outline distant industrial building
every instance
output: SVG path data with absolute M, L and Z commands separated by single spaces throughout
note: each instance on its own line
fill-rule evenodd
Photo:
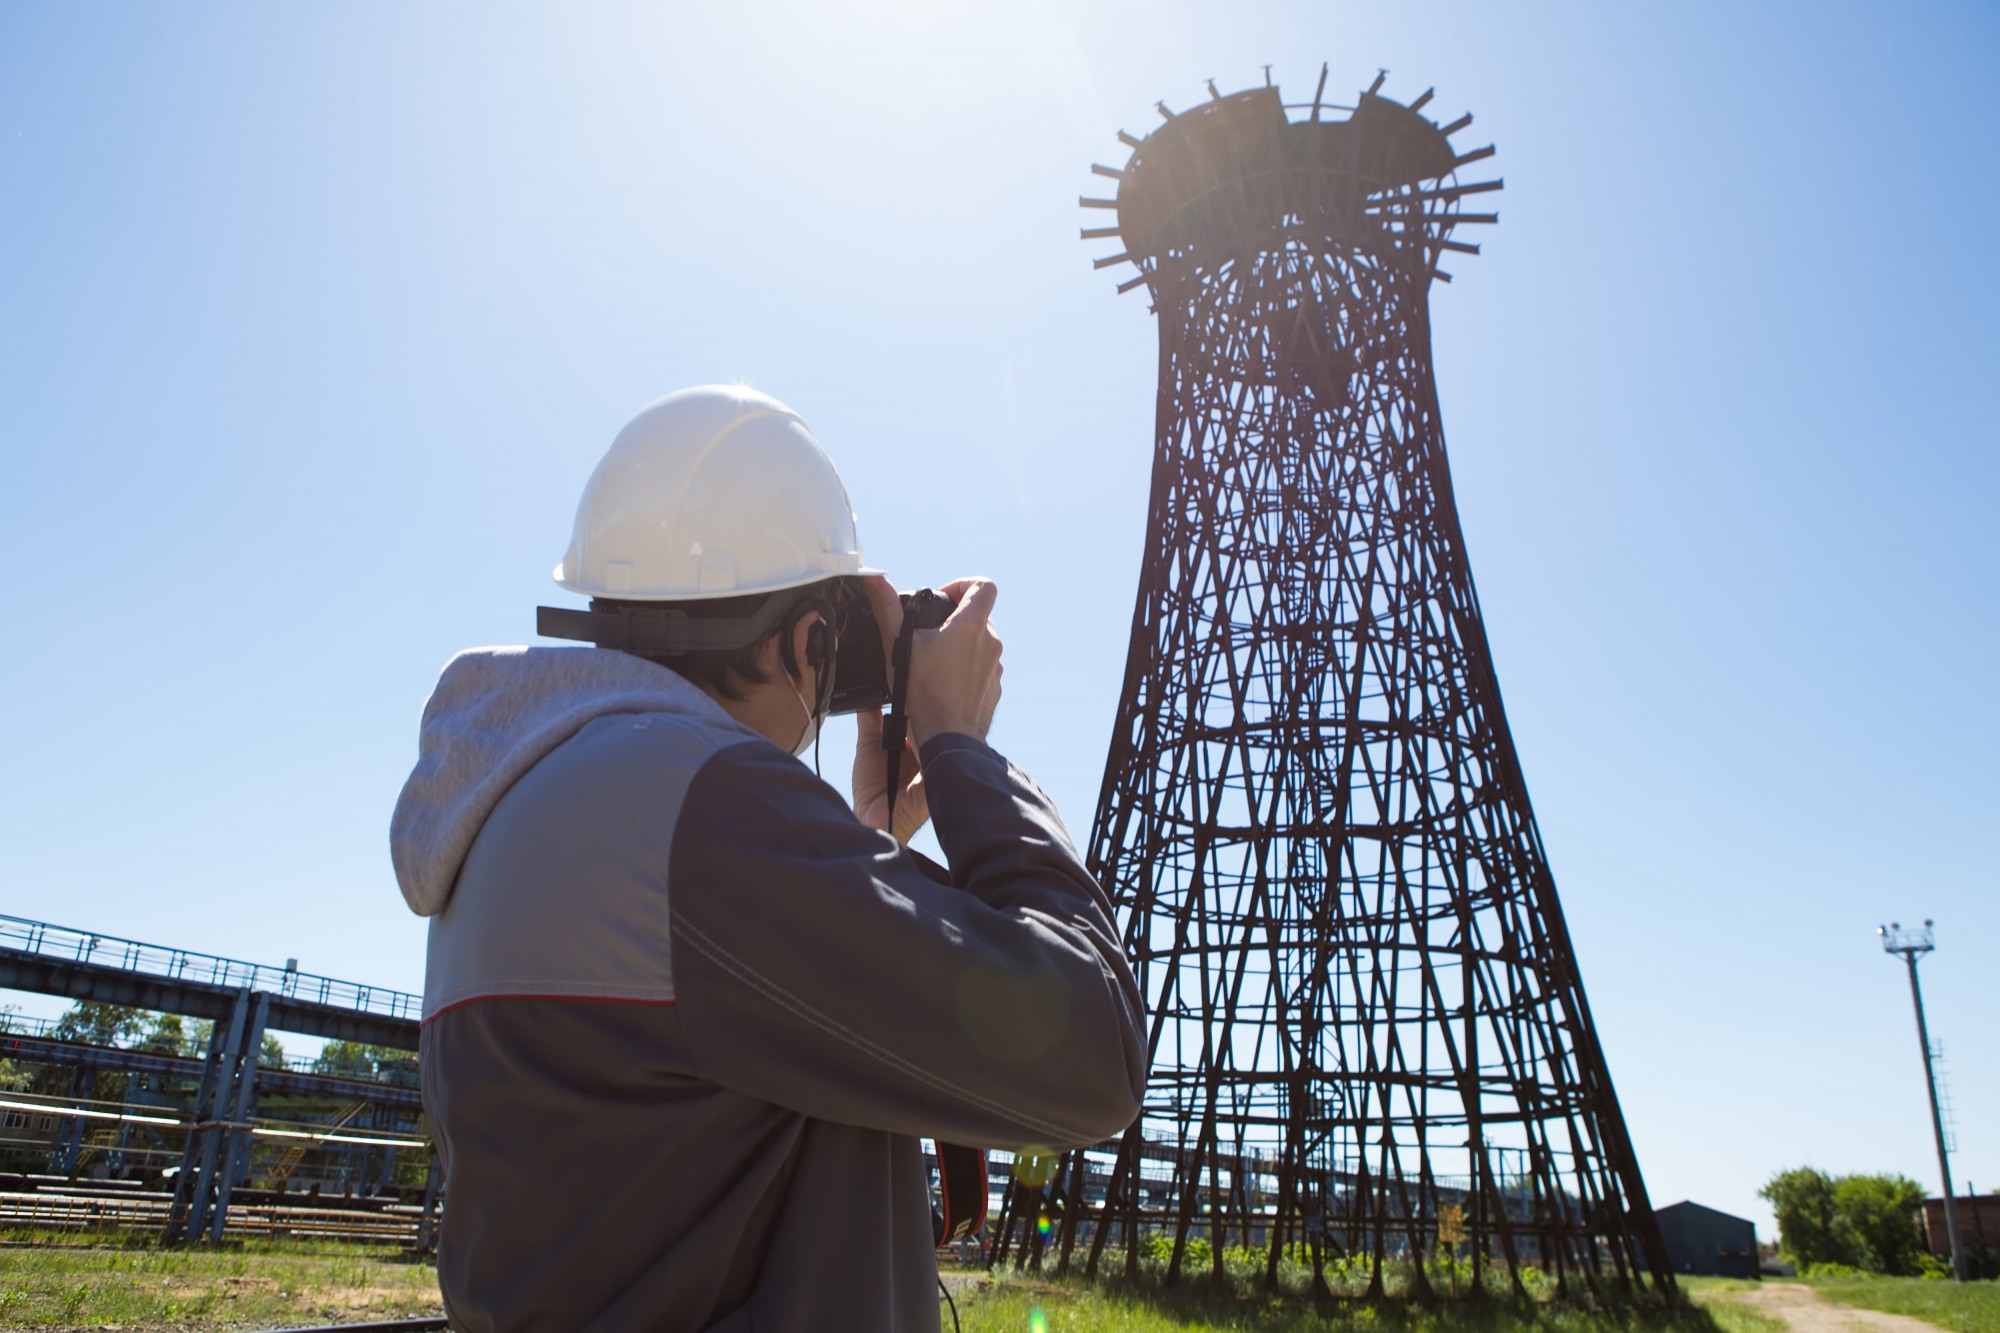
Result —
M 1760 1275 L 1754 1222 L 1694 1203 L 1685 1201 L 1656 1210 L 1655 1215 L 1672 1267 L 1677 1274 L 1718 1276 L 1757 1279 Z

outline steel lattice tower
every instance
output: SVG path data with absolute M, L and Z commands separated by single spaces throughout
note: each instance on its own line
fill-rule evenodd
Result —
M 1070 1153 L 1044 1196 L 1061 1262 L 1120 1246 L 1130 1269 L 1150 1236 L 1171 1237 L 1170 1281 L 1182 1272 L 1191 1235 L 1207 1238 L 1218 1278 L 1225 1246 L 1259 1247 L 1274 1281 L 1281 1254 L 1343 1255 L 1372 1264 L 1371 1288 L 1382 1289 L 1384 1261 L 1434 1253 L 1460 1227 L 1472 1266 L 1513 1276 L 1531 1262 L 1567 1286 L 1629 1288 L 1642 1268 L 1673 1282 L 1596 1034 L 1502 708 L 1452 495 L 1431 364 L 1427 294 L 1445 252 L 1477 253 L 1453 229 L 1496 219 L 1464 208 L 1501 182 L 1460 183 L 1458 170 L 1494 151 L 1457 152 L 1448 141 L 1471 117 L 1440 126 L 1370 87 L 1353 108 L 1323 106 L 1324 70 L 1312 104 L 1287 107 L 1269 83 L 1167 117 L 1121 168 L 1093 168 L 1116 181 L 1116 225 L 1083 233 L 1124 243 L 1097 267 L 1132 262 L 1159 318 L 1160 358 L 1150 515 L 1125 679 L 1089 854 L 1114 903 L 1149 1008 L 1152 1073 L 1145 1110 L 1114 1156 Z

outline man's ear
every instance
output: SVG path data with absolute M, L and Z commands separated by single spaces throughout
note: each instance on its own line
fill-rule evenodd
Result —
M 798 617 L 780 639 L 780 666 L 794 687 L 802 684 L 801 663 L 812 665 L 822 675 L 831 657 L 830 633 L 818 611 L 812 610 Z
M 802 660 L 811 665 L 822 683 L 832 666 L 835 650 L 831 628 L 820 613 L 814 611 L 808 625 L 802 653 Z

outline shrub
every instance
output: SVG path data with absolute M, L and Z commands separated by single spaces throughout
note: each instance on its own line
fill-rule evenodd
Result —
M 1832 1268 L 1913 1276 L 1923 1270 L 1924 1246 L 1917 1216 L 1926 1194 L 1917 1183 L 1900 1175 L 1855 1175 L 1832 1177 L 1808 1166 L 1777 1173 L 1758 1193 L 1771 1204 L 1778 1221 L 1780 1248 L 1797 1263 L 1802 1274 L 1827 1276 Z
M 1835 1184 L 1835 1204 L 1841 1227 L 1851 1241 L 1857 1266 L 1874 1271 L 1897 1275 L 1913 1275 L 1921 1271 L 1918 1256 L 1924 1249 L 1917 1218 L 1926 1193 L 1918 1184 L 1901 1175 L 1853 1175 L 1840 1178 Z
M 1187 1242 L 1182 1261 L 1183 1271 L 1208 1269 L 1212 1264 L 1213 1257 L 1209 1241 L 1200 1237 L 1191 1237 Z M 1154 1234 L 1147 1240 L 1147 1256 L 1149 1260 L 1163 1267 L 1170 1263 L 1174 1246 L 1174 1237 L 1164 1234 Z
M 1824 1173 L 1808 1166 L 1777 1173 L 1759 1191 L 1759 1196 L 1771 1204 L 1779 1227 L 1781 1248 L 1797 1263 L 1802 1273 L 1815 1264 L 1844 1262 L 1851 1257 L 1839 1240 L 1834 1181 Z

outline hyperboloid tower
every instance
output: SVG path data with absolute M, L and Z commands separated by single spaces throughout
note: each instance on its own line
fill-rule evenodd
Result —
M 1093 168 L 1116 182 L 1114 225 L 1083 232 L 1123 245 L 1097 265 L 1133 264 L 1159 318 L 1159 384 L 1150 516 L 1122 696 L 1089 853 L 1113 900 L 1150 1012 L 1152 1075 L 1143 1116 L 1110 1153 L 1073 1153 L 1062 1162 L 1037 1206 L 1062 1263 L 1122 1248 L 1128 1267 L 1160 1236 L 1178 1278 L 1198 1237 L 1219 1278 L 1225 1248 L 1253 1247 L 1273 1281 L 1284 1256 L 1309 1256 L 1317 1281 L 1332 1258 L 1421 1291 L 1436 1284 L 1440 1252 L 1517 1282 L 1530 1264 L 1564 1286 L 1614 1289 L 1673 1282 L 1595 1029 L 1503 711 L 1452 495 L 1432 369 L 1427 294 L 1445 255 L 1477 253 L 1454 232 L 1496 218 L 1467 210 L 1500 181 L 1462 182 L 1458 173 L 1494 150 L 1458 152 L 1449 141 L 1472 117 L 1441 126 L 1422 116 L 1431 92 L 1403 106 L 1368 88 L 1351 108 L 1324 104 L 1325 71 L 1311 104 L 1286 105 L 1268 82 L 1166 117 L 1119 168 Z

